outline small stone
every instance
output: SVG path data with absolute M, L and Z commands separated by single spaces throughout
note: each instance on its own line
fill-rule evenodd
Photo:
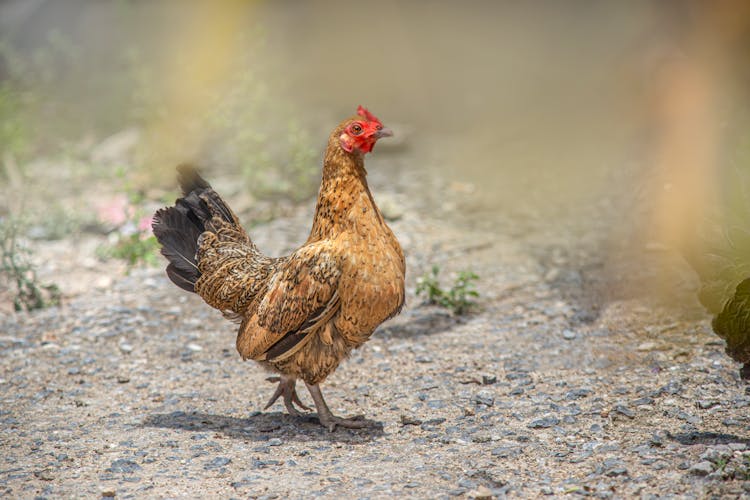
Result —
M 637 350 L 643 352 L 655 350 L 658 346 L 659 345 L 654 342 L 650 341 L 647 341 L 637 346 Z
M 744 443 L 736 442 L 738 443 L 729 443 L 728 446 L 734 451 L 743 451 L 747 449 L 747 445 Z
M 101 491 L 101 496 L 109 498 L 117 496 L 116 495 L 116 491 L 111 489 L 106 489 Z
M 695 464 L 689 468 L 689 473 L 700 476 L 705 476 L 713 472 L 713 465 L 708 461 L 702 461 Z
M 483 375 L 482 378 L 482 384 L 485 385 L 491 385 L 496 383 L 497 379 L 496 375 Z
M 636 417 L 635 416 L 635 412 L 623 405 L 617 405 L 614 407 L 614 411 L 627 417 L 631 419 Z
M 283 441 L 279 438 L 273 438 L 267 441 L 268 446 L 278 446 L 282 445 Z
M 122 375 L 117 377 L 117 382 L 121 384 L 124 384 L 130 382 L 130 378 L 126 376 L 122 376 Z
M 526 426 L 531 429 L 548 428 L 553 427 L 559 424 L 560 420 L 556 417 L 547 417 L 538 419 L 531 422 Z
M 124 342 L 119 344 L 119 348 L 121 352 L 127 354 L 131 353 L 134 349 L 133 345 L 130 344 L 126 342 Z
M 616 477 L 626 475 L 628 474 L 628 470 L 624 467 L 622 466 L 618 466 L 610 469 L 606 471 L 606 475 L 609 477 Z
M 197 344 L 193 343 L 189 343 L 186 347 L 189 351 L 196 352 L 202 351 L 203 349 L 203 347 Z
M 479 485 L 476 489 L 471 491 L 467 493 L 467 497 L 468 496 L 477 500 L 489 500 L 493 498 L 493 495 L 490 489 L 483 485 Z
M 495 398 L 491 392 L 483 390 L 474 395 L 473 400 L 475 403 L 491 407 L 494 405 Z
M 463 408 L 464 416 L 474 416 L 475 414 L 475 412 L 473 408 L 469 407 L 465 407 Z
M 420 425 L 424 422 L 423 421 L 414 417 L 410 416 L 411 415 L 402 414 L 400 417 L 401 424 L 404 426 L 409 425 Z
M 699 400 L 696 402 L 696 406 L 701 409 L 709 409 L 715 406 L 720 405 L 720 401 L 710 400 Z
M 591 394 L 593 392 L 589 389 L 582 388 L 580 389 L 575 389 L 568 392 L 565 396 L 567 400 L 575 400 L 579 399 L 584 398 Z
M 204 464 L 204 469 L 208 470 L 217 469 L 223 467 L 231 462 L 231 459 L 224 457 L 217 457 L 212 460 Z
M 572 340 L 576 338 L 576 332 L 572 331 L 573 330 L 565 329 L 567 330 L 563 330 L 562 335 L 565 340 Z
M 141 470 L 141 466 L 135 462 L 131 460 L 125 459 L 119 459 L 112 462 L 109 469 L 106 469 L 110 472 L 117 473 L 133 473 L 137 471 Z

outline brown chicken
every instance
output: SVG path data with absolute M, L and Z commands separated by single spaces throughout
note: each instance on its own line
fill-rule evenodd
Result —
M 306 242 L 289 256 L 274 258 L 263 255 L 254 244 L 226 203 L 191 167 L 178 166 L 178 179 L 184 195 L 171 207 L 159 210 L 153 218 L 153 231 L 162 246 L 162 254 L 170 261 L 166 273 L 178 287 L 198 294 L 210 305 L 240 323 L 236 346 L 243 359 L 252 359 L 280 375 L 271 380 L 280 382 L 266 408 L 282 397 L 288 412 L 295 417 L 301 415 L 294 404 L 309 411 L 296 394 L 296 379 L 303 379 L 314 401 L 320 423 L 332 431 L 337 426 L 359 428 L 366 424 L 362 416 L 343 418 L 334 416 L 326 404 L 319 386 L 353 350 L 365 343 L 378 325 L 399 312 L 404 302 L 405 263 L 402 249 L 374 201 L 367 184 L 364 155 L 372 150 L 377 140 L 393 135 L 376 117 L 360 106 L 357 115 L 344 121 L 331 132 L 324 158 L 322 177 L 312 229 Z

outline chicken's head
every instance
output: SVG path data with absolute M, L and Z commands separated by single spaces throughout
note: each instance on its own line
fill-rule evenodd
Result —
M 342 149 L 349 153 L 358 151 L 364 153 L 371 152 L 378 139 L 394 135 L 390 129 L 383 127 L 382 123 L 375 116 L 362 106 L 358 106 L 357 115 L 345 122 L 339 136 L 339 142 Z

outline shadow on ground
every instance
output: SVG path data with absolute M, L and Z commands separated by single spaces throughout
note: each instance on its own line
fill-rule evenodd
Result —
M 338 428 L 333 432 L 329 432 L 320 425 L 316 416 L 293 417 L 280 412 L 260 413 L 244 418 L 240 418 L 196 412 L 175 411 L 170 413 L 148 415 L 141 425 L 147 427 L 165 428 L 195 432 L 218 432 L 235 439 L 255 441 L 266 441 L 273 437 L 279 437 L 282 433 L 285 440 L 308 440 L 313 437 L 334 442 L 346 442 L 352 444 L 369 442 L 384 435 L 383 423 L 365 419 L 369 427 L 355 430 Z
M 683 445 L 694 445 L 698 444 L 709 445 L 716 445 L 734 443 L 743 443 L 750 446 L 750 437 L 740 437 L 736 435 L 723 433 L 694 431 L 677 434 L 670 434 L 669 438 Z

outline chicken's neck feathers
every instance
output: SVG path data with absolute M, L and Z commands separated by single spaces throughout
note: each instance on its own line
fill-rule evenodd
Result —
M 346 153 L 338 147 L 329 147 L 324 158 L 323 174 L 317 202 L 316 210 L 309 242 L 335 237 L 342 232 L 353 229 L 353 223 L 349 213 L 353 210 L 362 210 L 362 216 L 374 217 L 378 225 L 384 225 L 385 223 L 369 189 L 366 177 L 367 173 L 364 166 L 364 155 Z

